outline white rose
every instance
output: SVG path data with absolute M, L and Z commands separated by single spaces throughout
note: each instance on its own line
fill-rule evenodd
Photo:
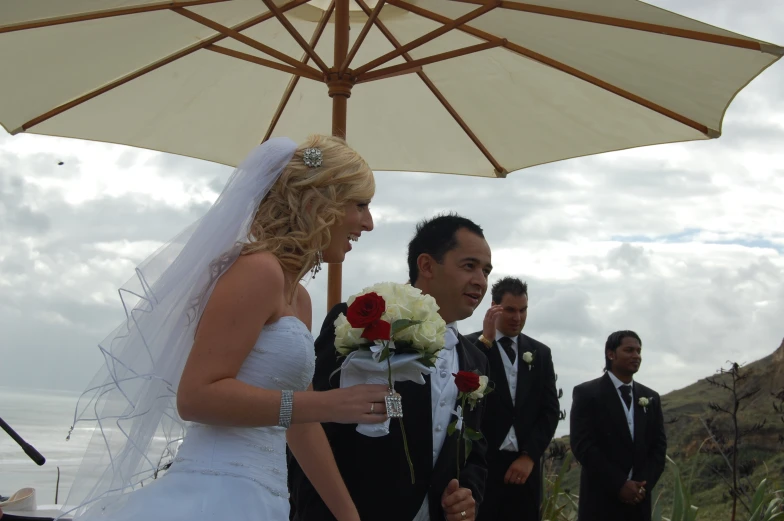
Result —
M 384 283 L 379 283 L 372 286 L 363 290 L 364 294 L 373 292 L 381 296 L 388 303 L 396 301 L 396 296 L 395 283 L 387 282 L 382 282 Z
M 470 399 L 477 400 L 484 398 L 484 393 L 487 387 L 489 380 L 488 376 L 481 375 L 479 378 L 479 382 L 480 384 L 478 389 L 472 392 L 469 396 Z
M 438 313 L 439 308 L 433 296 L 422 294 L 421 290 L 410 285 L 387 282 L 382 282 L 366 288 L 356 295 L 350 297 L 347 302 L 350 306 L 358 296 L 370 293 L 376 293 L 385 300 L 385 309 L 382 319 L 392 324 L 397 320 L 408 319 L 423 322 L 405 329 L 394 336 L 394 340 L 409 342 L 431 355 L 436 353 L 443 348 L 446 325 Z M 344 319 L 335 322 L 336 330 L 336 347 L 352 346 L 360 342 L 361 330 L 352 330 Z
M 393 301 L 392 302 L 384 300 L 388 303 L 386 303 L 386 309 L 382 317 L 383 320 L 387 321 L 391 324 L 400 319 L 408 316 L 411 314 L 404 307 Z
M 533 354 L 530 352 L 525 352 L 522 356 L 523 361 L 526 363 L 531 364 L 533 361 Z
M 371 293 L 375 293 L 384 298 L 385 302 L 393 299 L 394 293 L 393 283 L 386 282 L 388 283 L 381 283 L 365 288 L 360 292 L 347 298 L 347 305 L 351 306 L 357 297 Z
M 639 405 L 643 407 L 647 407 L 649 404 L 649 399 L 645 397 L 641 397 L 639 400 Z
M 342 312 L 334 322 L 336 338 L 335 339 L 335 346 L 342 355 L 343 353 L 340 348 L 349 348 L 357 345 L 361 343 L 361 335 L 364 329 L 352 328 L 345 315 Z
M 439 309 L 440 309 L 435 300 L 431 295 L 420 295 L 420 298 L 416 300 L 415 309 L 417 314 L 421 315 L 421 319 L 426 320 L 439 320 L 443 321 L 438 313 Z
M 427 345 L 423 346 L 427 352 L 432 353 L 436 353 L 444 347 L 445 343 L 446 325 L 444 321 L 438 317 L 441 320 L 428 322 L 435 324 L 436 328 L 436 333 L 435 338 L 432 342 Z
M 438 326 L 434 322 L 430 321 L 428 322 L 424 322 L 411 328 L 413 331 L 413 344 L 427 350 L 429 349 L 438 342 Z M 443 345 L 443 336 L 441 342 Z

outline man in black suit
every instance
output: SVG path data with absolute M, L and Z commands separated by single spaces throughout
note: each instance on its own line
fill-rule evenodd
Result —
M 573 453 L 582 466 L 578 517 L 578 521 L 651 521 L 651 492 L 662 474 L 665 465 L 666 441 L 660 397 L 656 392 L 632 379 L 641 364 L 641 339 L 634 331 L 617 331 L 610 335 L 605 345 L 606 373 L 599 378 L 574 387 L 570 421 L 570 442 Z
M 439 307 L 439 313 L 448 325 L 446 344 L 432 373 L 425 376 L 425 385 L 408 382 L 396 383 L 395 388 L 402 398 L 406 435 L 415 473 L 415 483 L 412 485 L 399 421 L 391 420 L 389 434 L 381 437 L 370 437 L 357 433 L 354 425 L 323 424 L 338 466 L 362 520 L 385 521 L 473 521 L 482 498 L 486 476 L 486 444 L 483 440 L 475 442 L 457 481 L 458 449 L 457 432 L 448 437 L 447 430 L 457 406 L 457 391 L 452 374 L 465 370 L 488 374 L 487 359 L 476 346 L 457 333 L 456 322 L 470 316 L 483 298 L 491 268 L 491 252 L 480 227 L 469 220 L 455 215 L 443 215 L 419 224 L 415 235 L 409 245 L 408 264 L 411 284 L 434 297 Z M 295 461 L 289 457 L 289 483 L 293 521 L 330 521 L 335 519 Z M 315 390 L 325 390 L 339 386 L 339 374 L 335 372 L 341 364 L 334 346 L 336 317 L 347 309 L 346 304 L 339 304 L 328 314 L 316 343 L 317 360 L 313 386 Z M 479 431 L 485 404 L 480 401 L 477 407 L 464 413 L 465 425 Z
M 516 278 L 506 277 L 495 283 L 492 289 L 492 305 L 485 317 L 482 331 L 467 336 L 482 348 L 489 359 L 491 380 L 495 385 L 495 392 L 488 394 L 482 430 L 488 441 L 488 478 L 479 521 L 534 521 L 540 519 L 539 512 L 542 474 L 539 463 L 555 432 L 559 418 L 559 406 L 551 350 L 545 345 L 522 333 L 527 318 L 528 302 L 527 284 Z

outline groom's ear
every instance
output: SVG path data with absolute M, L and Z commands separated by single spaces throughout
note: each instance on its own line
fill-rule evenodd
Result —
M 418 275 L 419 278 L 432 279 L 434 275 L 434 266 L 437 262 L 435 260 L 430 254 L 424 253 L 419 255 L 417 259 Z

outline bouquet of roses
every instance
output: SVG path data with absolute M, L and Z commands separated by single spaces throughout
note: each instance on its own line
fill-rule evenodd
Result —
M 349 298 L 347 313 L 339 315 L 335 321 L 335 347 L 339 354 L 345 358 L 341 366 L 341 388 L 361 383 L 388 383 L 390 392 L 386 400 L 388 420 L 382 424 L 357 426 L 357 431 L 368 436 L 382 436 L 389 433 L 389 418 L 399 418 L 413 483 L 414 477 L 403 426 L 401 397 L 394 392 L 394 381 L 413 381 L 420 384 L 425 384 L 424 375 L 430 373 L 445 342 L 446 324 L 438 313 L 439 308 L 433 297 L 410 285 L 385 282 L 374 285 Z
M 346 315 L 341 313 L 335 321 L 336 334 L 335 347 L 341 355 L 349 357 L 354 353 L 365 351 L 377 362 L 382 362 L 395 355 L 409 354 L 413 356 L 406 359 L 416 360 L 426 367 L 433 367 L 439 352 L 444 346 L 444 337 L 447 325 L 438 313 L 439 308 L 433 297 L 410 285 L 386 282 L 374 285 L 351 297 L 347 300 L 348 308 Z M 421 375 L 429 371 L 421 371 L 418 377 L 399 379 L 397 381 L 414 380 L 421 384 L 426 383 Z
M 478 402 L 494 390 L 489 385 L 489 377 L 470 371 L 458 371 L 454 376 L 456 385 L 458 389 L 458 399 L 462 402 L 453 413 L 457 417 L 448 427 L 447 433 L 451 436 L 455 431 L 459 431 L 457 466 L 457 478 L 459 479 L 461 463 L 460 458 L 460 445 L 463 440 L 465 448 L 464 453 L 466 461 L 472 449 L 473 442 L 480 440 L 484 437 L 480 432 L 464 426 L 463 415 L 467 405 L 473 410 Z

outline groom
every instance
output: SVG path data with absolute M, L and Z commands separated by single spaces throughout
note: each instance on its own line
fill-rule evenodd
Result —
M 455 322 L 470 317 L 484 296 L 491 267 L 491 252 L 480 227 L 468 219 L 450 213 L 419 223 L 414 237 L 409 244 L 408 259 L 410 283 L 436 299 L 441 316 L 448 325 L 445 348 L 441 352 L 435 368 L 422 386 L 413 382 L 396 382 L 395 389 L 402 397 L 406 435 L 416 481 L 412 484 L 399 421 L 391 420 L 389 434 L 381 437 L 370 437 L 357 433 L 354 425 L 323 424 L 340 472 L 362 519 L 377 521 L 473 521 L 482 498 L 487 471 L 485 458 L 486 444 L 483 440 L 475 442 L 457 481 L 457 432 L 448 437 L 447 430 L 457 405 L 457 390 L 452 375 L 459 370 L 474 370 L 486 376 L 488 372 L 487 358 L 477 347 L 457 333 Z M 291 521 L 331 521 L 335 519 L 293 458 L 289 456 L 289 486 L 291 493 Z M 316 344 L 317 360 L 313 386 L 316 391 L 339 387 L 339 373 L 333 374 L 341 366 L 334 346 L 335 332 L 333 324 L 337 316 L 347 310 L 346 304 L 338 304 L 327 316 Z M 473 411 L 466 411 L 464 419 L 466 426 L 479 431 L 484 407 L 482 400 Z

